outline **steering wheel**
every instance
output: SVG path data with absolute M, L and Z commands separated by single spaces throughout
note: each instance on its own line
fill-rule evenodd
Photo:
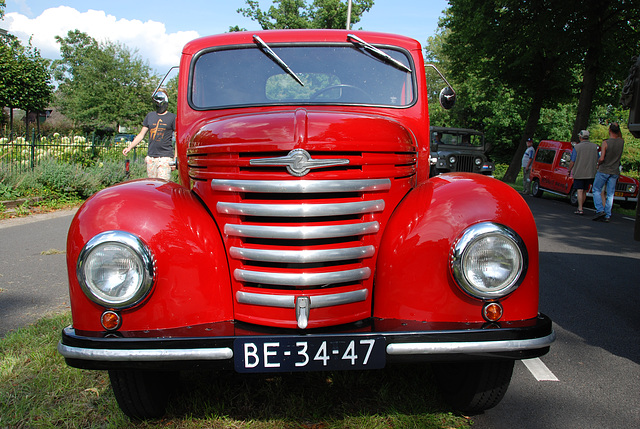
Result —
M 361 88 L 352 85 L 346 84 L 336 84 L 325 88 L 318 91 L 311 96 L 309 99 L 314 100 L 323 94 L 329 91 L 338 88 L 343 89 L 352 89 L 360 93 L 366 97 L 368 101 L 373 101 L 373 99 L 370 94 L 369 94 Z M 342 99 L 342 91 L 340 97 Z

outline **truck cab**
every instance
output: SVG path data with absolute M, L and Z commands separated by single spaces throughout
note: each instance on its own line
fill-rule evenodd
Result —
M 539 312 L 538 239 L 534 219 L 524 200 L 510 186 L 485 175 L 456 172 L 430 178 L 427 85 L 420 43 L 402 36 L 369 32 L 333 30 L 276 30 L 230 33 L 197 39 L 184 46 L 180 63 L 177 115 L 177 143 L 180 184 L 151 178 L 126 182 L 96 193 L 78 210 L 68 233 L 67 260 L 73 324 L 63 330 L 59 350 L 71 367 L 107 370 L 121 411 L 136 419 L 163 415 L 171 377 L 177 370 L 209 367 L 241 373 L 380 369 L 399 361 L 432 366 L 444 396 L 457 410 L 478 411 L 496 406 L 507 391 L 515 360 L 545 355 L 555 337 L 550 319 Z M 442 91 L 449 107 L 451 91 Z

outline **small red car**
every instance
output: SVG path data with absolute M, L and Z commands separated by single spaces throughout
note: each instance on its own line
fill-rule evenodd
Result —
M 568 176 L 568 168 L 573 147 L 570 142 L 547 140 L 542 140 L 537 147 L 530 174 L 532 195 L 539 197 L 545 192 L 569 197 L 571 205 L 577 205 L 577 190 L 573 188 L 573 176 Z M 634 209 L 638 200 L 639 182 L 635 179 L 624 175 L 620 175 L 617 182 L 614 200 L 624 208 Z M 592 197 L 591 188 L 586 195 Z
M 96 193 L 79 209 L 68 232 L 67 259 L 73 324 L 65 329 L 58 349 L 70 366 L 108 370 L 118 406 L 130 417 L 145 418 L 164 414 L 170 377 L 178 370 L 211 367 L 242 373 L 379 369 L 392 362 L 432 363 L 444 395 L 459 409 L 477 411 L 493 407 L 502 399 L 509 384 L 515 360 L 545 355 L 555 337 L 551 320 L 538 311 L 539 283 L 538 238 L 534 219 L 525 201 L 509 186 L 484 174 L 448 173 L 430 178 L 429 123 L 425 67 L 420 43 L 405 37 L 380 33 L 333 30 L 277 30 L 261 32 L 235 32 L 193 40 L 183 48 L 180 66 L 176 127 L 180 184 L 154 179 L 126 182 Z M 450 87 L 440 93 L 443 106 L 452 106 L 455 95 Z

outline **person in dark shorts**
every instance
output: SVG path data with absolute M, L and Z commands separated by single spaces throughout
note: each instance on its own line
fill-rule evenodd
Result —
M 578 207 L 574 214 L 583 215 L 583 206 L 586 199 L 586 195 L 589 188 L 593 183 L 597 168 L 598 156 L 598 146 L 594 143 L 589 141 L 589 130 L 582 130 L 578 135 L 580 141 L 575 145 L 571 155 L 571 160 L 568 169 L 568 175 L 573 174 L 573 187 L 577 190 Z

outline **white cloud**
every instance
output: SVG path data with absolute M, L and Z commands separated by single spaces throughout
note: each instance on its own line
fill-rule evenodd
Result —
M 65 6 L 60 6 L 55 8 L 46 9 L 41 15 L 33 19 L 18 13 L 7 13 L 4 20 L 7 25 L 7 30 L 18 37 L 26 44 L 30 37 L 33 45 L 39 49 L 43 57 L 53 59 L 60 58 L 59 45 L 55 40 L 55 36 L 65 37 L 69 31 L 77 29 L 102 42 L 108 40 L 121 43 L 131 50 L 136 50 L 138 54 L 144 61 L 148 61 L 151 67 L 162 73 L 173 65 L 178 65 L 182 47 L 189 41 L 200 36 L 196 31 L 185 31 L 168 34 L 164 24 L 156 21 L 146 21 L 119 19 L 112 15 L 107 15 L 104 11 L 90 10 L 82 13 L 73 8 Z

